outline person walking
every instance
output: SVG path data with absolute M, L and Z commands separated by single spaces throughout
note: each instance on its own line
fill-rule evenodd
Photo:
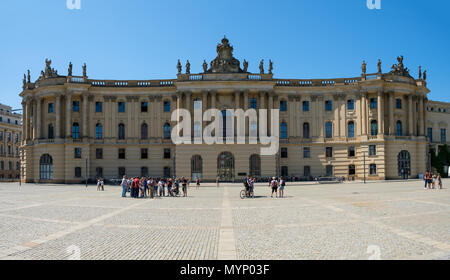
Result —
M 425 172 L 424 177 L 424 183 L 425 181 L 424 189 L 427 189 L 428 181 L 428 172 Z
M 196 184 L 197 190 L 200 186 L 200 180 L 197 176 L 196 180 Z
M 122 181 L 120 185 L 122 186 L 122 197 L 126 197 L 126 194 L 128 186 L 128 181 L 126 177 L 127 176 L 123 176 L 123 177 Z
M 100 191 L 101 187 L 101 181 L 100 177 L 97 181 L 97 191 Z
M 438 173 L 437 178 L 438 187 L 441 191 L 443 189 L 442 180 L 440 173 Z

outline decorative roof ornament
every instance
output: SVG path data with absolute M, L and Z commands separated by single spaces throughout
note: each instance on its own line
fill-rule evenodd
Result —
M 31 77 L 30 70 L 27 70 L 27 83 L 31 83 Z
M 363 60 L 361 68 L 362 70 L 362 76 L 365 76 L 366 75 L 367 67 L 367 62 L 366 64 L 365 60 Z
M 378 70 L 378 74 L 381 74 L 382 72 L 382 64 L 381 59 L 378 59 L 378 64 L 377 62 Z
M 270 59 L 269 62 L 269 66 L 268 73 L 270 74 L 274 74 L 272 73 L 273 71 L 273 63 Z
M 73 70 L 73 66 L 71 62 L 69 63 L 68 72 L 68 76 L 72 76 L 73 72 L 72 74 Z
M 41 75 L 40 79 L 53 78 L 55 78 L 59 77 L 57 71 L 53 68 L 51 66 L 52 60 L 46 59 L 45 62 L 46 64 L 45 69 L 46 70 L 41 72 Z
M 403 63 L 404 57 L 402 56 L 398 57 L 397 56 L 398 64 L 394 64 L 391 68 L 390 74 L 399 76 L 403 76 L 412 78 L 409 73 L 409 69 L 403 66 L 405 65 Z
M 190 64 L 189 60 L 187 60 L 186 65 L 186 74 L 190 74 Z
M 83 78 L 87 78 L 87 66 L 85 62 L 83 66 L 82 65 L 83 73 Z
M 180 75 L 182 71 L 182 66 L 180 61 L 178 58 L 177 66 L 178 74 Z
M 419 66 L 419 80 L 423 79 L 422 78 L 422 68 L 423 67 Z
M 218 44 L 216 49 L 217 53 L 217 57 L 210 63 L 210 69 L 206 72 L 211 73 L 241 73 L 245 72 L 240 67 L 240 61 L 233 57 L 233 47 L 229 44 L 229 40 L 225 36 L 222 40 L 221 44 Z
M 264 60 L 263 58 L 260 62 L 259 68 L 260 72 L 260 74 L 264 74 Z

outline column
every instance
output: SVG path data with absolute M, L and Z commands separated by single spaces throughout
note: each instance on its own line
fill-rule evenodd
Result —
M 162 109 L 162 96 L 160 95 L 156 97 L 156 119 L 157 133 L 156 137 L 161 138 L 162 136 L 162 122 L 161 115 L 163 110 Z
M 318 125 L 318 121 L 317 117 L 313 117 L 310 124 L 310 133 L 312 137 L 318 137 L 319 135 L 318 129 L 319 129 Z M 311 108 L 310 109 L 312 116 L 317 116 L 318 107 L 317 104 L 317 96 L 314 96 L 310 95 L 311 105 L 310 103 Z
M 377 93 L 377 102 L 378 120 L 378 134 L 380 135 L 384 135 L 384 109 L 383 94 L 383 90 L 381 89 L 379 89 Z
M 260 104 L 259 108 L 261 109 L 265 109 L 265 99 L 266 93 L 264 92 L 260 92 Z
M 424 136 L 425 134 L 425 128 L 424 107 L 424 97 L 422 96 L 417 97 L 419 98 L 419 136 Z
M 212 91 L 211 94 L 211 108 L 217 109 L 216 108 L 216 103 L 217 93 L 216 91 Z M 206 103 L 205 105 L 205 109 L 207 109 L 208 108 Z
M 149 133 L 149 137 L 151 138 L 155 137 L 155 125 L 156 127 L 155 112 L 154 100 L 153 96 L 149 96 L 149 104 L 150 116 Z
M 71 132 L 71 122 L 72 100 L 71 95 L 70 93 L 66 93 L 66 109 L 65 107 L 66 113 L 66 138 L 70 138 L 72 137 Z
M 316 106 L 317 108 L 316 112 L 316 116 L 318 121 L 318 136 L 323 139 L 324 137 L 324 132 L 325 128 L 324 127 L 325 125 L 323 117 L 324 115 L 324 97 L 322 96 L 318 96 Z
M 83 103 L 82 115 L 83 127 L 83 138 L 86 137 L 88 137 L 88 114 L 89 116 L 88 107 L 88 94 L 84 94 L 82 95 Z
M 272 92 L 270 92 L 268 96 L 268 114 L 267 112 L 268 121 L 267 119 L 268 123 L 267 125 L 268 131 L 268 135 L 272 135 L 271 125 L 272 113 L 271 109 L 274 109 L 274 93 Z
M 413 109 L 413 97 L 411 93 L 408 97 L 408 116 L 409 132 L 409 136 L 413 136 L 414 134 L 414 126 Z
M 243 107 L 244 111 L 245 111 L 249 109 L 249 91 L 247 90 L 245 91 L 244 92 L 244 109 Z
M 395 135 L 395 129 L 394 112 L 394 92 L 390 92 L 389 95 L 389 135 Z
M 56 94 L 55 97 L 56 101 L 55 108 L 55 113 L 56 117 L 55 124 L 55 138 L 57 139 L 61 138 L 61 123 L 60 125 L 61 119 L 61 96 L 60 94 Z
M 37 97 L 36 100 L 36 128 L 35 139 L 41 139 L 41 117 L 42 99 L 39 97 Z
M 340 95 L 336 95 L 334 96 L 335 108 L 335 122 L 336 126 L 334 129 L 334 136 L 335 138 L 340 137 Z
M 362 131 L 362 135 L 366 135 L 368 134 L 367 131 L 368 118 L 367 111 L 367 92 L 365 91 L 364 90 L 361 94 L 361 113 L 362 111 L 361 117 Z
M 30 103 L 29 99 L 26 99 L 25 104 L 25 109 L 23 112 L 23 138 L 25 141 L 29 140 L 29 124 L 30 118 L 29 114 L 30 108 Z

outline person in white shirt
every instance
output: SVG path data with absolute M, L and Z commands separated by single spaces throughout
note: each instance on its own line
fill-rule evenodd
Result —
M 120 185 L 122 186 L 122 197 L 126 197 L 126 194 L 128 185 L 128 181 L 126 177 L 127 176 L 123 176 L 123 177 L 122 181 Z

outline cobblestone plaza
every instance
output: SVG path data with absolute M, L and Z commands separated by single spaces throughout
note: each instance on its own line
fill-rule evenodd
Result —
M 288 184 L 285 199 L 270 199 L 269 190 L 265 184 L 256 186 L 256 199 L 239 199 L 240 184 L 224 184 L 219 188 L 205 184 L 198 190 L 191 186 L 188 198 L 134 199 L 120 197 L 121 187 L 107 186 L 104 192 L 97 192 L 94 186 L 85 187 L 81 185 L 43 185 L 8 183 L 0 183 L 0 259 L 139 259 L 162 260 L 196 260 L 237 259 L 242 260 L 285 259 L 450 259 L 450 190 L 423 190 L 423 181 L 373 182 L 365 185 L 358 183 L 331 185 L 301 184 Z M 444 180 L 444 187 L 449 184 L 450 180 Z

